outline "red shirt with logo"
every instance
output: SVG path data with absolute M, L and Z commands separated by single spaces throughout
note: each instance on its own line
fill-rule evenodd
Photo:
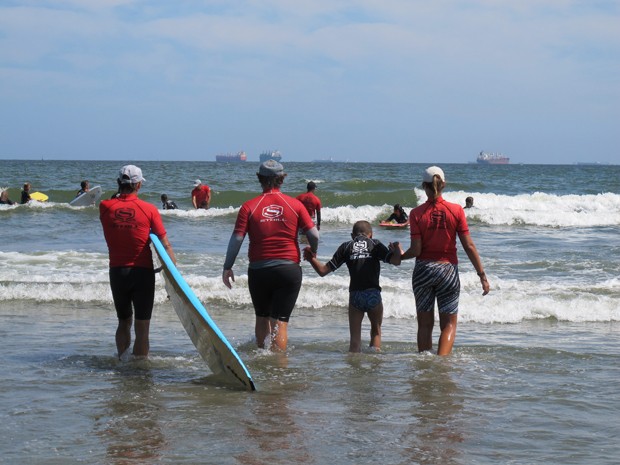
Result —
M 117 198 L 100 201 L 100 218 L 109 252 L 109 267 L 132 267 L 153 268 L 153 262 L 149 236 L 151 232 L 160 237 L 167 234 L 157 207 L 138 198 L 136 194 L 122 194 Z
M 298 230 L 307 231 L 315 226 L 304 205 L 296 199 L 282 193 L 278 189 L 274 188 L 244 203 L 240 209 L 234 229 L 234 234 L 244 236 L 249 233 L 249 256 L 250 262 L 273 259 L 282 259 L 300 263 L 300 253 L 298 241 Z
M 206 202 L 211 190 L 209 186 L 202 184 L 192 189 L 192 197 L 196 197 L 196 205 L 199 207 Z
M 321 209 L 321 202 L 319 198 L 312 192 L 309 192 L 298 195 L 296 198 L 303 203 L 312 219 L 316 219 L 316 211 Z
M 409 219 L 410 225 L 410 235 L 412 240 L 416 238 L 421 239 L 422 250 L 418 260 L 429 261 L 443 261 L 458 264 L 456 240 L 458 234 L 469 234 L 469 231 L 464 210 L 460 205 L 448 202 L 440 197 L 434 201 L 429 200 L 411 211 Z

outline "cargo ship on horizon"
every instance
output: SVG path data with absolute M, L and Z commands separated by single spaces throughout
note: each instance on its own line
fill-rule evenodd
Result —
M 275 150 L 276 151 L 266 151 L 260 154 L 259 158 L 261 163 L 271 159 L 275 160 L 279 162 L 280 161 L 282 157 L 279 151 Z
M 244 162 L 247 160 L 247 156 L 245 152 L 241 151 L 236 154 L 222 154 L 216 155 L 216 161 L 219 162 Z
M 505 156 L 500 153 L 489 153 L 481 151 L 478 156 L 476 161 L 480 164 L 484 164 L 501 165 L 509 164 L 510 158 Z

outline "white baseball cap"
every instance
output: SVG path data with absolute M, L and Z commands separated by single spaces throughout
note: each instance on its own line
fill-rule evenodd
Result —
M 436 166 L 431 166 L 424 171 L 423 176 L 423 182 L 428 183 L 432 183 L 434 178 L 434 176 L 439 176 L 441 180 L 441 181 L 445 182 L 445 177 L 444 173 L 442 169 Z
M 143 178 L 141 169 L 134 165 L 125 165 L 120 169 L 118 179 L 121 184 L 135 184 L 146 181 L 145 178 Z
M 196 187 L 200 185 L 201 185 L 201 181 L 200 179 L 196 179 L 194 182 L 194 187 Z

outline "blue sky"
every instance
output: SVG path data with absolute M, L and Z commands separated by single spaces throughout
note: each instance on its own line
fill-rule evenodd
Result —
M 620 162 L 620 2 L 600 0 L 384 0 L 362 1 L 321 0 L 207 1 L 181 0 L 68 0 L 64 1 L 4 0 L 0 3 L 0 158 L 158 160 L 214 160 L 216 153 L 245 151 L 253 161 L 263 149 L 279 149 L 287 162 L 329 158 L 358 161 L 464 163 L 474 161 L 478 151 L 503 152 L 515 163 Z

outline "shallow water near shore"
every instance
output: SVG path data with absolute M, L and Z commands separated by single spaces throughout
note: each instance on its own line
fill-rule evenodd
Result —
M 386 320 L 382 353 L 347 354 L 347 320 L 340 308 L 299 314 L 292 325 L 292 344 L 286 354 L 273 354 L 253 348 L 244 316 L 232 310 L 218 316 L 255 378 L 259 391 L 250 393 L 226 386 L 211 376 L 205 364 L 198 357 L 171 308 L 158 306 L 153 324 L 151 358 L 120 363 L 112 351 L 114 315 L 109 309 L 47 304 L 19 308 L 3 303 L 0 307 L 4 361 L 2 372 L 3 421 L 0 429 L 4 463 L 333 463 L 487 463 L 614 463 L 620 450 L 616 442 L 618 406 L 615 384 L 620 374 L 620 325 L 611 323 L 574 323 L 566 325 L 545 321 L 514 325 L 461 324 L 456 352 L 448 358 L 414 352 L 415 321 Z

